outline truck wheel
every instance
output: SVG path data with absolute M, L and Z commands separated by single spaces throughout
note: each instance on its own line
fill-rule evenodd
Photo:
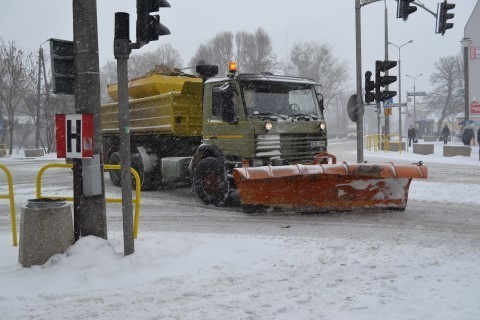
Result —
M 212 204 L 219 207 L 225 206 L 227 202 L 229 189 L 228 183 L 224 166 L 221 162 L 214 158 L 206 158 L 199 163 L 195 169 L 194 176 L 194 188 L 197 195 L 205 204 Z
M 152 172 L 145 172 L 144 168 L 144 164 L 141 156 L 139 153 L 135 153 L 131 155 L 131 165 L 137 172 L 139 174 L 141 186 L 141 190 L 144 191 L 148 190 L 152 190 L 153 186 L 154 178 L 154 173 Z M 135 179 L 132 174 L 132 184 L 135 185 Z
M 109 176 L 111 181 L 114 186 L 119 187 L 121 186 L 121 174 L 120 170 L 109 170 Z M 110 156 L 108 160 L 108 164 L 111 164 L 116 165 L 120 164 L 120 154 L 117 152 L 113 152 Z

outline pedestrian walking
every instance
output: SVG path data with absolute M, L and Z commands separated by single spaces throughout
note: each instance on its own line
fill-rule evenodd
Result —
M 442 128 L 441 134 L 444 144 L 447 144 L 448 138 L 450 135 L 450 130 L 448 126 L 446 125 L 444 125 L 443 130 Z
M 409 129 L 408 130 L 408 138 L 409 148 L 411 145 L 412 141 L 415 142 L 416 138 L 416 132 L 414 127 L 412 126 L 414 125 L 410 125 Z
M 474 137 L 474 131 L 470 124 L 466 124 L 464 127 L 464 131 L 462 137 L 462 141 L 464 145 L 470 145 L 471 141 Z

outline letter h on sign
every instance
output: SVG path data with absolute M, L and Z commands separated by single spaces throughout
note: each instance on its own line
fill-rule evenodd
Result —
M 89 158 L 93 157 L 93 114 L 71 114 L 67 115 L 63 114 L 56 114 L 56 132 L 57 154 L 57 158 Z

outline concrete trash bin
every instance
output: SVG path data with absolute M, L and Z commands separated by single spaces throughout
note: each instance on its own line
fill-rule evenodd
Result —
M 24 267 L 29 267 L 33 265 L 41 265 L 48 261 L 49 258 L 56 254 L 63 254 L 74 242 L 73 220 L 70 206 L 65 200 L 43 199 L 33 199 L 28 201 L 27 205 L 22 208 L 20 226 L 19 257 L 19 263 Z

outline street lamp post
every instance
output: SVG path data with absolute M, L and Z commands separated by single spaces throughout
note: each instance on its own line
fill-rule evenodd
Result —
M 387 43 L 398 48 L 398 71 L 399 69 L 398 75 L 399 91 L 398 89 L 399 104 L 403 103 L 402 102 L 401 87 L 401 48 L 406 45 L 413 42 L 413 40 L 411 40 L 399 46 L 396 45 L 390 42 Z M 402 120 L 401 122 L 402 115 L 401 108 L 399 105 L 399 139 L 401 142 L 402 136 Z
M 415 95 L 414 96 L 414 100 L 413 117 L 413 123 L 415 127 L 416 115 L 416 95 Z M 420 74 L 418 75 L 414 77 L 413 77 L 409 75 L 405 75 L 408 77 L 413 79 L 414 83 L 413 90 L 414 88 L 414 95 L 415 93 L 416 91 L 416 78 L 417 78 L 423 75 L 424 74 Z

